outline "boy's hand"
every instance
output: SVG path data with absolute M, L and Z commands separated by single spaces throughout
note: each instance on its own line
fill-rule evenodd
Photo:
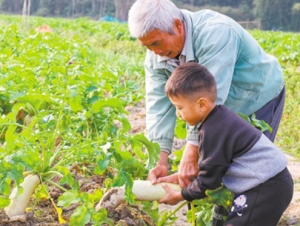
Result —
M 162 186 L 166 191 L 166 196 L 161 199 L 157 201 L 160 203 L 168 204 L 170 205 L 174 205 L 181 201 L 185 200 L 184 199 L 181 194 L 181 192 L 176 191 L 171 188 L 167 185 L 163 183 L 162 182 Z

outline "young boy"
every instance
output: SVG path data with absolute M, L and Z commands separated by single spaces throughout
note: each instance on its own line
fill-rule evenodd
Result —
M 270 141 L 264 134 L 238 115 L 221 105 L 216 105 L 217 92 L 214 78 L 206 68 L 194 62 L 190 62 L 181 65 L 175 69 L 166 84 L 165 91 L 171 102 L 176 108 L 176 115 L 193 127 L 200 122 L 198 140 L 199 144 L 198 155 L 199 175 L 187 187 L 178 192 L 163 184 L 163 186 L 168 194 L 158 202 L 174 205 L 183 200 L 204 199 L 206 190 L 214 190 L 223 184 L 235 194 L 231 210 L 224 225 L 243 226 L 275 226 L 292 199 L 293 193 L 293 182 L 287 167 L 287 160 L 283 152 Z M 167 182 L 178 183 L 177 173 L 166 177 L 159 178 L 158 182 Z

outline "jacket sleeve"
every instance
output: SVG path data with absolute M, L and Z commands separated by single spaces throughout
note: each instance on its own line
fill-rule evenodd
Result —
M 164 69 L 153 69 L 153 59 L 151 55 L 148 50 L 146 57 L 145 63 L 146 83 L 146 123 L 147 135 L 150 140 L 159 144 L 162 151 L 167 151 L 165 152 L 171 153 L 173 141 L 175 124 L 176 120 L 175 108 L 174 107 L 165 93 L 165 85 L 168 78 L 169 77 Z
M 198 124 L 194 126 L 189 126 L 191 125 L 186 124 L 187 132 L 187 142 L 191 143 L 192 144 L 198 146 L 195 144 L 198 144 L 198 129 L 201 124 L 202 123 L 198 123 Z

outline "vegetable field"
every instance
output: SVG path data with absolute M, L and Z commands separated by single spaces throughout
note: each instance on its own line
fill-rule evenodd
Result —
M 92 225 L 123 225 L 123 218 L 130 217 L 125 225 L 170 225 L 177 219 L 172 212 L 159 212 L 157 202 L 135 201 L 135 197 L 131 190 L 134 180 L 145 180 L 149 171 L 156 162 L 160 151 L 157 144 L 149 142 L 142 131 L 132 132 L 132 123 L 129 119 L 128 107 L 143 106 L 144 94 L 144 77 L 143 64 L 145 51 L 136 40 L 130 37 L 126 24 L 93 21 L 85 18 L 73 20 L 31 17 L 7 16 L 1 15 L 0 23 L 0 110 L 0 224 L 17 225 L 21 222 L 25 225 Z M 284 151 L 298 158 L 300 157 L 299 123 L 300 113 L 300 75 L 300 34 L 275 32 L 250 31 L 266 51 L 278 58 L 284 70 L 287 91 L 285 108 L 282 122 L 278 134 L 276 142 Z M 125 185 L 124 196 L 127 204 L 112 213 L 104 208 L 94 208 L 106 191 L 113 187 L 117 187 Z M 46 23 L 51 29 L 47 33 L 36 29 Z M 170 162 L 174 167 L 180 156 L 179 150 Z M 193 219 L 193 214 L 186 214 L 189 220 Z M 207 218 L 212 216 L 203 210 Z M 199 225 L 205 225 L 204 221 Z

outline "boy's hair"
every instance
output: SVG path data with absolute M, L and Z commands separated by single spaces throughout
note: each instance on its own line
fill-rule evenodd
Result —
M 183 16 L 180 10 L 172 1 L 168 0 L 136 0 L 129 11 L 128 18 L 129 31 L 132 37 L 139 38 L 143 37 L 155 29 L 172 34 L 173 32 L 174 19 L 178 18 L 183 22 Z
M 211 101 L 215 103 L 217 96 L 216 85 L 215 80 L 211 73 L 203 66 L 199 65 L 198 63 L 192 62 L 188 62 L 179 66 L 175 69 L 165 85 L 165 92 L 168 96 L 172 96 L 179 97 L 179 96 L 187 98 L 197 98 L 203 97 L 203 95 Z

